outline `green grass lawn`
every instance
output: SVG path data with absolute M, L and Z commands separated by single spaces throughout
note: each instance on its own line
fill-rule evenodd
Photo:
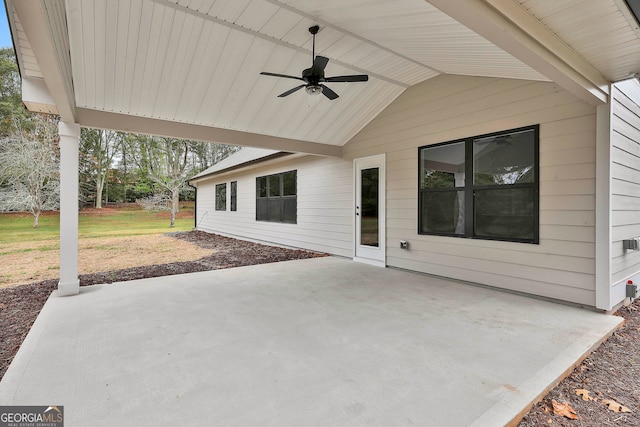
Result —
M 110 209 L 102 213 L 95 210 L 88 212 L 80 212 L 79 221 L 79 238 L 124 236 L 154 234 L 159 234 L 174 231 L 187 231 L 193 228 L 194 221 L 192 216 L 185 218 L 177 218 L 174 229 L 169 227 L 170 221 L 168 212 L 164 212 L 124 209 L 115 210 Z M 17 242 L 34 241 L 59 240 L 59 229 L 60 219 L 58 213 L 48 213 L 40 217 L 38 230 L 33 228 L 33 217 L 28 214 L 0 214 L 0 244 Z

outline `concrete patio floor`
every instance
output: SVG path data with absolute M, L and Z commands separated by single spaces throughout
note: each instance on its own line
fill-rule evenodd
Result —
M 620 318 L 586 310 L 392 269 L 384 269 L 333 257 L 326 257 L 80 288 L 82 294 L 71 297 L 50 297 L 0 385 L 0 405 L 64 405 L 66 427 L 91 426 L 223 425 L 228 426 L 500 426 L 509 422 L 554 381 L 620 324 Z

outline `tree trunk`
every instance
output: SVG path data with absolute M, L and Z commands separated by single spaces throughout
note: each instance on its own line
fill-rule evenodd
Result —
M 175 189 L 172 191 L 171 212 L 171 220 L 170 227 L 173 228 L 175 227 L 175 216 L 177 211 L 178 213 L 179 209 L 179 190 Z
M 40 212 L 35 212 L 37 213 L 33 213 L 34 219 L 33 229 L 34 228 L 38 228 L 39 226 L 39 220 Z
M 103 176 L 98 175 L 98 176 L 96 180 L 96 195 L 95 206 L 98 210 L 102 208 L 102 199 L 104 184 L 105 180 Z

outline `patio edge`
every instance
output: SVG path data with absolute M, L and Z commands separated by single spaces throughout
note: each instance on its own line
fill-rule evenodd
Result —
M 564 351 L 543 368 L 532 378 L 519 385 L 515 393 L 502 399 L 473 422 L 470 427 L 493 426 L 502 426 L 511 427 L 516 426 L 535 404 L 541 400 L 579 365 L 587 357 L 611 336 L 624 322 L 624 318 L 610 315 L 602 315 L 608 317 L 601 326 L 589 330 Z
M 6 399 L 10 396 L 3 394 L 3 390 L 8 389 L 2 385 L 9 383 L 13 383 L 20 384 L 23 380 L 16 377 L 23 376 L 27 369 L 31 361 L 32 349 L 36 348 L 44 331 L 46 321 L 41 319 L 46 318 L 46 313 L 51 310 L 51 299 L 60 297 L 57 290 L 53 290 L 47 299 L 36 317 L 27 334 L 0 381 L 0 404 L 7 404 L 7 401 L 14 401 Z M 19 389 L 14 386 L 14 390 Z

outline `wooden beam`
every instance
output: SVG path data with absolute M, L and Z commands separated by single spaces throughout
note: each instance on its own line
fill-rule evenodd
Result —
M 95 128 L 154 135 L 168 137 L 213 142 L 241 146 L 247 146 L 291 152 L 311 154 L 323 156 L 338 157 L 342 156 L 342 146 L 324 144 L 233 130 L 164 120 L 95 110 L 83 108 L 76 108 L 77 122 L 82 126 Z
M 433 5 L 451 17 L 521 61 L 547 77 L 580 98 L 594 105 L 600 105 L 608 102 L 609 90 L 609 82 L 602 74 L 533 16 L 512 0 L 427 0 Z

